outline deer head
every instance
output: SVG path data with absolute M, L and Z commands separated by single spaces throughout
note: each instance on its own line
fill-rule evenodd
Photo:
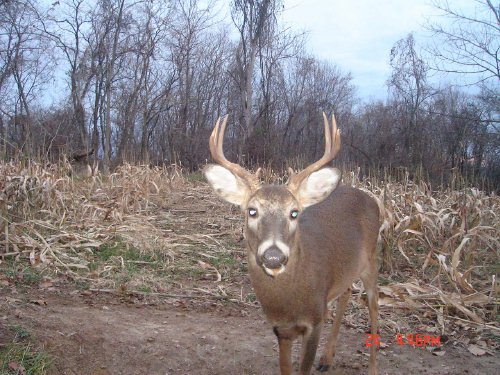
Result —
M 325 150 L 323 157 L 298 173 L 294 173 L 290 168 L 289 182 L 285 185 L 261 185 L 259 178 L 259 171 L 254 174 L 237 164 L 231 162 L 226 159 L 223 152 L 223 140 L 227 122 L 227 115 L 222 122 L 218 119 L 212 132 L 209 143 L 212 157 L 218 164 L 212 164 L 205 167 L 204 173 L 208 181 L 216 193 L 225 200 L 240 207 L 245 216 L 245 227 L 244 232 L 250 254 L 269 276 L 274 277 L 285 271 L 289 259 L 295 256 L 296 249 L 297 223 L 303 210 L 310 206 L 322 201 L 336 188 L 341 178 L 341 174 L 338 169 L 326 166 L 337 154 L 340 148 L 340 133 L 337 128 L 335 119 L 332 114 L 331 127 L 324 112 Z

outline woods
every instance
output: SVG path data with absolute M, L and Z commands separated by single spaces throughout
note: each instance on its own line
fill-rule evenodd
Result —
M 123 162 L 159 165 L 178 164 L 189 170 L 197 170 L 209 158 L 206 140 L 217 117 L 230 113 L 226 155 L 250 167 L 265 164 L 277 171 L 289 166 L 299 168 L 318 157 L 322 147 L 321 112 L 335 113 L 343 134 L 344 146 L 339 159 L 348 168 L 358 165 L 365 174 L 404 173 L 445 186 L 458 179 L 490 189 L 498 189 L 500 182 L 499 92 L 498 47 L 500 38 L 499 10 L 488 0 L 478 2 L 478 13 L 472 18 L 438 2 L 434 6 L 448 17 L 455 17 L 454 29 L 448 29 L 437 21 L 426 26 L 441 44 L 420 46 L 412 33 L 395 43 L 386 56 L 392 72 L 387 78 L 388 94 L 386 100 L 367 100 L 358 97 L 351 73 L 339 68 L 334 61 L 321 61 L 307 50 L 307 37 L 281 22 L 286 3 L 278 0 L 233 0 L 228 9 L 223 1 L 174 0 L 170 1 L 82 0 L 61 0 L 51 4 L 27 0 L 1 1 L 0 22 L 0 147 L 2 160 L 35 158 L 53 162 L 73 153 L 94 150 L 94 158 L 105 173 Z M 452 79 L 436 81 L 434 73 L 443 71 L 475 76 L 474 87 L 457 87 Z

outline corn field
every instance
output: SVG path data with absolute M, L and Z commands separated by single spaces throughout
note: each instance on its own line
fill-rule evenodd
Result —
M 152 254 L 172 266 L 191 257 L 202 268 L 215 271 L 218 281 L 233 276 L 223 274 L 207 262 L 199 260 L 200 254 L 210 260 L 217 251 L 242 252 L 243 245 L 235 243 L 241 233 L 242 220 L 238 211 L 217 200 L 199 174 L 187 175 L 178 167 L 150 167 L 125 164 L 108 176 L 97 174 L 89 178 L 70 177 L 64 164 L 44 165 L 33 162 L 25 165 L 18 163 L 0 163 L 0 263 L 12 259 L 29 263 L 31 267 L 69 274 L 97 281 L 110 270 L 90 270 L 88 258 L 118 238 L 142 252 Z M 414 183 L 409 179 L 398 181 L 359 177 L 356 173 L 345 174 L 344 182 L 365 190 L 377 198 L 381 209 L 380 252 L 380 305 L 426 311 L 432 313 L 439 330 L 444 331 L 444 317 L 450 317 L 498 331 L 498 305 L 500 301 L 500 284 L 498 277 L 500 270 L 500 197 L 472 188 L 433 191 L 425 182 Z M 262 175 L 268 180 L 284 179 L 267 169 Z

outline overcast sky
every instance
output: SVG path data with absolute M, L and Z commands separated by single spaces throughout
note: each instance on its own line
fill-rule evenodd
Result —
M 309 31 L 308 44 L 307 49 L 317 57 L 336 63 L 342 70 L 351 72 L 360 97 L 364 99 L 384 99 L 387 92 L 385 84 L 390 72 L 389 57 L 390 50 L 396 41 L 407 36 L 408 32 L 414 32 L 418 43 L 423 44 L 427 35 L 422 28 L 427 18 L 438 14 L 437 10 L 431 6 L 431 0 L 284 0 L 285 10 L 283 17 L 285 22 L 294 29 Z M 466 10 L 474 7 L 474 0 L 450 0 L 451 7 Z

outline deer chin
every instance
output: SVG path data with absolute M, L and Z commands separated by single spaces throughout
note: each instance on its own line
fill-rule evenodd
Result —
M 285 265 L 281 265 L 280 268 L 272 269 L 265 267 L 267 266 L 262 266 L 262 267 L 267 274 L 272 277 L 275 277 L 284 272 L 286 268 Z

